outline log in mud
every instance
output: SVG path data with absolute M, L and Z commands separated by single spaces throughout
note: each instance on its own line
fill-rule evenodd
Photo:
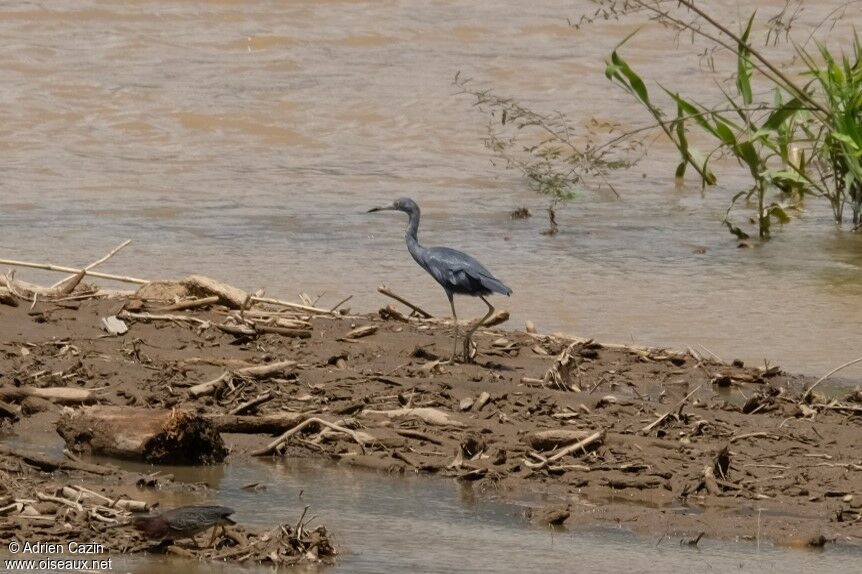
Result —
M 602 344 L 588 339 L 480 328 L 476 364 L 443 364 L 451 345 L 451 324 L 385 306 L 378 315 L 351 315 L 276 300 L 267 304 L 204 280 L 145 285 L 137 296 L 99 297 L 95 291 L 70 303 L 65 296 L 0 308 L 0 395 L 5 400 L 3 421 L 14 432 L 33 415 L 59 421 L 58 429 L 72 448 L 82 446 L 107 454 L 176 463 L 212 463 L 224 458 L 218 432 L 251 434 L 230 452 L 229 465 L 252 456 L 324 458 L 353 466 L 398 473 L 425 473 L 461 480 L 476 491 L 503 498 L 537 492 L 559 503 L 536 511 L 536 523 L 570 525 L 617 523 L 638 531 L 688 536 L 768 539 L 782 544 L 858 543 L 862 534 L 862 458 L 858 449 L 862 408 L 856 392 L 826 394 L 822 383 L 782 372 L 777 366 L 747 367 L 738 361 L 729 364 L 694 352 Z M 191 430 L 205 435 L 208 455 L 196 458 L 196 449 L 156 442 L 169 459 L 149 453 L 145 445 L 160 433 L 178 437 L 170 422 L 180 415 Z M 14 524 L 24 513 L 46 514 L 34 505 L 14 502 L 1 513 L 0 526 Z M 49 495 L 64 497 L 57 479 L 38 479 L 30 472 L 23 481 L 53 480 Z M 230 543 L 199 557 L 231 557 Z M 751 518 L 755 508 L 770 512 L 770 520 L 761 523 Z M 19 456 L 25 466 L 56 472 Z M 127 330 L 102 320 L 114 316 Z M 36 409 L 26 408 L 26 401 L 42 400 Z M 64 508 L 66 501 L 42 500 Z M 127 517 L 98 514 L 119 521 Z M 148 551 L 131 543 L 123 547 Z
M 62 436 L 70 450 L 120 458 L 141 460 L 155 464 L 211 464 L 223 461 L 228 452 L 217 429 L 210 421 L 191 412 L 177 409 L 151 409 L 111 406 L 95 406 L 63 414 L 57 426 L 57 432 Z

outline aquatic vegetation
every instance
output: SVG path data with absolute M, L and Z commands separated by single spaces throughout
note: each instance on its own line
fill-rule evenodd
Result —
M 709 166 L 712 158 L 732 156 L 749 171 L 753 186 L 734 195 L 723 224 L 738 237 L 747 238 L 748 234 L 730 220 L 731 209 L 742 197 L 755 205 L 755 215 L 752 219 L 761 238 L 769 238 L 772 222 L 787 223 L 793 211 L 807 195 L 828 199 L 836 222 L 844 222 L 846 205 L 850 206 L 853 229 L 862 227 L 862 49 L 858 36 L 854 36 L 849 52 L 837 57 L 824 45 L 818 43 L 816 55 L 802 44 L 794 44 L 796 54 L 804 67 L 794 77 L 752 45 L 751 34 L 756 12 L 749 17 L 743 30 L 737 34 L 690 0 L 666 1 L 625 0 L 597 2 L 607 14 L 620 15 L 644 11 L 673 30 L 689 32 L 736 56 L 735 92 L 717 86 L 725 100 L 718 106 L 707 106 L 687 98 L 677 90 L 659 86 L 677 107 L 673 118 L 651 97 L 645 81 L 622 57 L 621 50 L 629 38 L 623 40 L 612 53 L 606 68 L 607 78 L 633 95 L 647 110 L 680 153 L 681 160 L 676 170 L 676 177 L 683 178 L 689 166 L 696 172 L 704 186 L 716 184 L 718 178 Z M 689 145 L 688 133 L 693 130 L 709 136 L 716 145 L 707 154 L 701 153 Z M 790 24 L 781 20 L 784 34 L 790 39 Z M 767 85 L 765 90 L 754 90 L 754 79 Z M 754 95 L 766 93 L 772 101 L 759 101 Z M 775 41 L 771 27 L 766 39 Z M 679 14 L 684 10 L 688 19 Z
M 489 115 L 489 119 L 485 146 L 510 169 L 516 169 L 524 175 L 530 187 L 539 194 L 549 198 L 548 213 L 549 228 L 542 233 L 552 235 L 557 233 L 556 210 L 558 206 L 575 198 L 577 191 L 591 187 L 607 189 L 619 196 L 609 178 L 612 171 L 632 167 L 643 156 L 643 142 L 630 134 L 622 134 L 618 125 L 593 119 L 587 122 L 584 128 L 575 127 L 563 113 L 545 114 L 532 109 L 514 99 L 498 95 L 491 89 L 477 87 L 470 78 L 466 78 L 457 73 L 454 82 L 460 93 L 473 97 L 475 106 Z
M 733 217 L 741 204 L 754 211 L 749 220 L 762 240 L 770 237 L 775 223 L 786 224 L 801 211 L 808 197 L 827 200 L 837 224 L 850 222 L 852 230 L 862 229 L 862 44 L 855 33 L 839 52 L 815 41 L 817 32 L 834 26 L 859 0 L 840 1 L 824 20 L 800 32 L 805 41 L 795 41 L 803 0 L 789 0 L 777 14 L 759 19 L 756 11 L 741 23 L 738 33 L 692 0 L 593 0 L 596 9 L 568 23 L 577 30 L 600 20 L 642 18 L 658 23 L 678 41 L 689 36 L 702 62 L 714 72 L 717 62 L 736 61 L 731 77 L 714 85 L 719 104 L 704 104 L 686 95 L 682 89 L 657 84 L 658 90 L 624 58 L 623 49 L 635 33 L 623 39 L 612 52 L 604 70 L 607 78 L 630 94 L 648 112 L 654 123 L 625 132 L 616 124 L 592 120 L 577 128 L 562 113 L 541 114 L 510 98 L 500 96 L 489 89 L 476 89 L 470 80 L 455 76 L 455 86 L 475 99 L 475 105 L 491 115 L 485 145 L 510 168 L 520 170 L 538 193 L 550 197 L 548 234 L 556 231 L 554 207 L 573 198 L 577 190 L 606 187 L 617 193 L 608 177 L 613 171 L 634 166 L 644 153 L 646 139 L 657 132 L 672 142 L 681 157 L 674 172 L 678 181 L 693 172 L 705 188 L 719 183 L 714 166 L 721 159 L 734 158 L 752 182 L 746 189 L 735 190 L 722 223 L 741 240 L 750 236 Z M 793 62 L 780 61 L 755 45 L 753 30 L 764 37 L 765 47 L 787 42 L 793 46 Z M 711 146 L 704 152 L 691 142 L 705 143 Z

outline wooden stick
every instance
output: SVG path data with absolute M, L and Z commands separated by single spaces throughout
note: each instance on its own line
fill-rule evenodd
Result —
M 14 260 L 0 259 L 0 265 L 7 265 L 39 269 L 49 271 L 68 273 L 81 273 L 82 269 L 78 269 L 50 264 L 27 262 Z M 138 278 L 109 274 L 98 272 L 87 272 L 88 276 L 142 285 L 150 283 L 150 281 Z
M 603 430 L 594 433 L 588 437 L 574 444 L 562 449 L 552 456 L 545 458 L 539 463 L 531 463 L 527 461 L 524 461 L 527 466 L 533 469 L 538 469 L 542 468 L 551 462 L 558 460 L 569 454 L 582 449 L 596 442 L 604 441 L 605 431 Z
M 750 433 L 734 436 L 729 439 L 730 444 L 731 443 L 748 438 L 770 437 L 770 435 L 765 432 L 753 432 Z
M 254 456 L 264 456 L 272 453 L 292 436 L 312 424 L 319 424 L 335 431 L 344 433 L 350 435 L 359 445 L 364 455 L 364 447 L 362 441 L 355 431 L 329 422 L 315 417 L 308 419 L 289 430 L 263 448 L 257 450 L 250 453 Z
M 191 397 L 195 398 L 213 393 L 225 383 L 231 376 L 231 372 L 225 372 L 217 378 L 203 383 L 200 383 L 189 388 L 188 392 Z
M 424 310 L 391 291 L 384 285 L 380 285 L 377 290 L 382 294 L 398 301 L 411 309 L 425 318 L 433 318 L 433 315 Z
M 275 394 L 271 391 L 268 391 L 246 402 L 241 404 L 229 411 L 229 415 L 238 415 L 270 400 L 274 398 Z
M 95 392 L 90 389 L 84 389 L 64 387 L 49 387 L 41 388 L 35 387 L 24 386 L 18 387 L 0 388 L 0 399 L 9 400 L 16 400 L 28 397 L 36 397 L 61 403 L 82 403 L 94 401 L 97 399 Z
M 194 398 L 214 393 L 219 388 L 234 375 L 242 377 L 259 378 L 263 378 L 290 369 L 297 365 L 296 361 L 289 360 L 260 365 L 247 367 L 225 372 L 216 379 L 195 385 L 189 388 L 189 395 Z
M 208 327 L 212 324 L 208 321 L 185 315 L 162 314 L 140 313 L 134 313 L 123 310 L 118 313 L 116 317 L 123 319 L 128 319 L 146 321 L 155 321 L 159 320 L 170 321 L 183 321 L 196 323 L 204 327 Z
M 845 368 L 861 362 L 862 362 L 862 357 L 853 360 L 848 362 L 834 369 L 827 373 L 818 380 L 810 387 L 805 391 L 800 400 L 800 402 L 804 402 L 816 386 L 817 386 L 823 381 L 835 373 Z
M 102 475 L 112 474 L 116 471 L 111 468 L 95 464 L 70 461 L 54 461 L 35 454 L 20 453 L 4 445 L 0 445 L 0 453 L 18 458 L 30 465 L 46 472 L 52 472 L 58 469 L 71 470 L 80 470 L 86 472 Z
M 280 414 L 266 415 L 208 415 L 204 417 L 217 428 L 218 432 L 227 433 L 254 434 L 269 434 L 282 433 L 307 419 L 306 414 L 285 412 Z
M 164 307 L 159 308 L 158 311 L 162 312 L 183 310 L 201 307 L 211 305 L 216 303 L 219 301 L 219 297 L 214 295 L 207 297 L 177 302 L 177 303 Z
M 680 401 L 670 410 L 661 416 L 652 423 L 643 428 L 642 431 L 643 433 L 647 433 L 660 423 L 671 414 L 684 404 L 694 394 L 704 385 L 701 384 L 688 394 Z
M 353 295 L 351 294 L 338 303 L 330 309 L 330 312 L 334 312 L 345 303 L 352 299 Z
M 312 313 L 332 315 L 336 313 L 330 310 L 303 305 L 281 300 L 270 298 L 253 296 L 249 299 L 255 303 L 263 303 L 301 310 Z
M 108 260 L 125 247 L 131 243 L 131 240 L 126 240 L 103 257 L 87 265 L 82 271 L 87 272 Z M 72 275 L 60 281 L 59 281 L 51 286 L 51 288 L 56 288 L 63 284 L 66 281 L 73 279 L 76 275 Z

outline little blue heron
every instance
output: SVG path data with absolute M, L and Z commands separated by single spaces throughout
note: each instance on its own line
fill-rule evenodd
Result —
M 188 506 L 175 508 L 154 516 L 138 516 L 133 519 L 134 527 L 143 532 L 150 538 L 157 539 L 161 538 L 176 539 L 190 538 L 197 547 L 196 535 L 212 527 L 213 531 L 209 546 L 213 544 L 219 526 L 224 534 L 226 525 L 236 524 L 229 516 L 235 512 L 230 508 L 222 506 Z
M 453 353 L 450 362 L 456 362 L 458 339 L 458 321 L 453 298 L 454 294 L 477 296 L 488 306 L 488 313 L 468 331 L 464 340 L 464 362 L 470 362 L 470 346 L 472 335 L 494 312 L 494 307 L 484 297 L 494 292 L 509 296 L 513 291 L 495 277 L 476 259 L 460 251 L 445 247 L 436 247 L 426 248 L 418 243 L 418 228 L 420 220 L 420 207 L 410 198 L 401 198 L 386 206 L 373 208 L 367 212 L 390 210 L 401 211 L 408 214 L 409 220 L 406 232 L 406 241 L 408 250 L 416 262 L 423 268 L 443 287 L 449 300 L 455 326 Z

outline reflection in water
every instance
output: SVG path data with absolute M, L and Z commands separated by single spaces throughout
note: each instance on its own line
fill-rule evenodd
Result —
M 620 119 L 633 128 L 649 121 L 624 94 L 611 88 L 603 75 L 604 58 L 631 26 L 609 21 L 575 30 L 564 22 L 580 12 L 566 3 L 538 0 L 525 13 L 520 3 L 428 2 L 216 2 L 61 0 L 45 3 L 11 0 L 0 6 L 0 101 L 8 112 L 0 128 L 3 169 L 0 198 L 0 255 L 69 264 L 88 263 L 127 237 L 135 244 L 109 263 L 110 271 L 156 278 L 202 272 L 290 298 L 303 289 L 335 302 L 352 293 L 354 310 L 371 311 L 383 303 L 374 287 L 384 282 L 442 316 L 449 312 L 445 298 L 403 252 L 401 223 L 365 217 L 364 209 L 405 194 L 416 198 L 424 209 L 423 242 L 463 248 L 484 262 L 514 289 L 512 327 L 532 319 L 542 330 L 569 332 L 611 341 L 707 347 L 725 359 L 772 360 L 790 369 L 817 374 L 857 356 L 861 347 L 862 236 L 834 231 L 823 207 L 812 201 L 801 219 L 766 245 L 739 251 L 719 223 L 731 195 L 746 183 L 728 174 L 721 190 L 675 189 L 667 146 L 657 142 L 649 158 L 617 184 L 623 200 L 587 193 L 560 214 L 562 233 L 553 239 L 540 235 L 543 204 L 515 173 L 491 164 L 481 144 L 486 121 L 464 97 L 454 96 L 451 81 L 457 70 L 546 111 L 559 109 L 581 124 L 593 117 Z M 708 98 L 715 78 L 700 71 L 687 46 L 675 47 L 671 33 L 647 27 L 631 42 L 631 60 L 668 85 L 684 85 L 692 97 Z M 807 3 L 796 29 L 820 21 L 832 4 Z M 862 11 L 851 11 L 830 35 L 832 41 L 862 22 Z M 508 211 L 526 204 L 537 217 L 511 222 Z M 717 0 L 709 4 L 729 15 L 739 13 L 736 1 Z M 757 3 L 764 18 L 780 10 L 783 0 Z M 464 315 L 483 312 L 481 302 L 466 303 Z

